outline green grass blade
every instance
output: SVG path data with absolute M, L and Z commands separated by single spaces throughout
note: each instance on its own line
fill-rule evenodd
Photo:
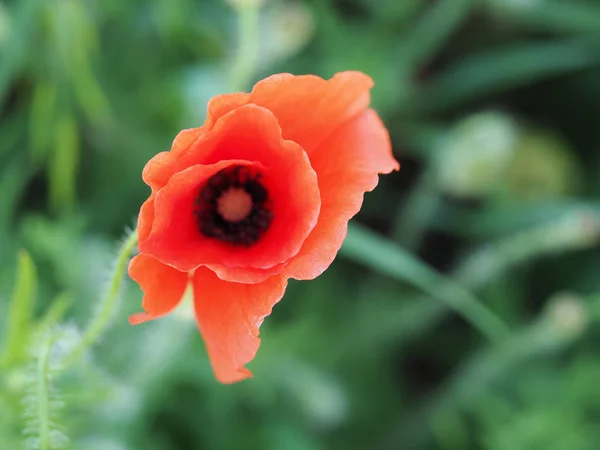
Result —
M 559 75 L 594 66 L 600 61 L 600 54 L 597 47 L 586 41 L 578 40 L 558 43 L 528 44 L 522 43 L 494 50 L 481 55 L 469 56 L 449 67 L 449 69 L 435 78 L 420 91 L 416 111 L 421 112 L 439 111 L 460 105 L 471 100 Z M 414 105 L 414 101 L 408 104 Z
M 358 224 L 353 224 L 350 228 L 345 243 L 341 250 L 342 254 L 381 273 L 407 283 L 427 293 L 458 313 L 490 340 L 497 341 L 504 339 L 509 332 L 505 324 L 493 313 L 467 291 L 452 280 L 443 276 L 392 242 L 381 237 Z

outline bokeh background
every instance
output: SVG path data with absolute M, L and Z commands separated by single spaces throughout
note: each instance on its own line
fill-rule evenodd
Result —
M 552 450 L 596 450 L 600 441 L 600 252 L 600 1 L 588 0 L 229 0 L 2 0 L 0 9 L 0 356 L 0 450 L 69 448 L 91 450 L 323 450 L 327 449 Z M 372 101 L 389 128 L 401 171 L 382 178 L 377 191 L 368 194 L 339 257 L 328 271 L 312 282 L 293 282 L 262 328 L 263 345 L 251 366 L 256 378 L 228 387 L 214 381 L 201 339 L 184 308 L 167 319 L 130 328 L 126 315 L 140 310 L 141 291 L 126 278 L 110 326 L 76 366 L 59 374 L 55 359 L 79 341 L 106 294 L 119 242 L 149 190 L 141 181 L 141 169 L 151 156 L 168 148 L 178 130 L 202 124 L 207 100 L 215 94 L 248 88 L 260 78 L 276 72 L 311 73 L 326 77 L 345 69 L 363 70 L 376 80 Z M 489 318 L 483 305 L 507 325 L 507 331 Z

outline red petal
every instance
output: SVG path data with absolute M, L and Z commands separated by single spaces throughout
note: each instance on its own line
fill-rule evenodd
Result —
M 153 316 L 147 313 L 143 312 L 139 313 L 136 313 L 129 316 L 129 321 L 130 325 L 137 325 L 151 321 L 152 321 L 161 317 L 163 316 Z
M 206 266 L 216 273 L 218 277 L 225 281 L 244 283 L 249 283 L 249 284 L 262 282 L 269 277 L 280 273 L 285 266 L 285 262 L 266 269 L 262 269 L 249 267 L 233 267 L 220 264 L 207 264 Z
M 154 220 L 150 236 L 144 240 L 140 240 L 138 244 L 140 251 L 176 268 L 182 272 L 189 272 L 203 263 L 220 263 L 219 257 L 222 251 L 226 250 L 226 246 L 217 240 L 204 237 L 199 231 L 196 216 L 196 200 L 203 185 L 214 175 L 221 170 L 233 165 L 257 166 L 246 161 L 234 160 L 226 160 L 213 165 L 195 165 L 176 174 L 170 179 L 168 184 L 157 193 L 154 202 Z
M 276 120 L 269 111 L 251 104 L 237 109 L 218 121 L 210 132 L 196 142 L 193 148 L 177 161 L 183 170 L 172 177 L 164 188 L 157 193 L 154 203 L 155 213 L 152 232 L 148 239 L 140 241 L 140 251 L 149 254 L 182 271 L 190 271 L 201 265 L 210 265 L 222 278 L 243 282 L 258 282 L 279 271 L 281 267 L 277 267 L 296 254 L 317 221 L 320 205 L 320 198 L 316 176 L 304 151 L 295 143 L 282 140 Z M 194 202 L 202 185 L 214 174 L 228 165 L 248 165 L 262 163 L 263 183 L 269 192 L 274 218 L 264 237 L 256 244 L 248 248 L 237 247 L 212 239 L 205 238 L 198 230 L 194 213 Z M 240 158 L 258 163 L 233 159 Z
M 147 255 L 139 254 L 132 259 L 129 265 L 129 274 L 132 279 L 138 283 L 144 293 L 143 302 L 143 307 L 149 317 L 154 318 L 170 313 L 179 303 L 185 291 L 188 281 L 188 274 L 174 269 Z M 140 318 L 144 317 L 142 312 L 142 315 L 136 314 L 129 319 L 132 324 L 140 323 Z
M 360 72 L 347 71 L 338 73 L 328 81 L 313 75 L 296 76 L 289 74 L 280 74 L 269 77 L 257 83 L 252 90 L 250 101 L 259 106 L 269 109 L 276 117 L 282 130 L 283 137 L 298 143 L 305 149 L 311 159 L 313 151 L 340 126 L 367 108 L 370 102 L 370 90 L 373 85 L 373 79 Z
M 138 240 L 144 240 L 148 238 L 151 233 L 153 221 L 154 221 L 154 202 L 155 196 L 154 191 L 149 198 L 142 204 L 138 218 L 137 228 L 138 236 Z
M 156 189 L 163 187 L 171 176 L 187 166 L 178 163 L 179 158 L 193 148 L 195 143 L 216 124 L 219 119 L 234 110 L 250 103 L 269 109 L 276 117 L 282 130 L 284 138 L 296 142 L 305 149 L 310 156 L 313 150 L 339 126 L 368 107 L 370 100 L 369 90 L 373 87 L 373 79 L 359 72 L 348 71 L 339 73 L 328 81 L 313 75 L 296 76 L 289 74 L 279 74 L 266 78 L 255 85 L 251 94 L 241 93 L 228 94 L 216 96 L 209 102 L 206 123 L 201 127 L 183 130 L 176 136 L 170 152 L 159 153 L 148 162 L 144 170 L 143 179 L 150 186 Z M 235 159 L 243 159 L 240 155 Z
M 208 106 L 207 118 L 204 125 L 201 127 L 182 130 L 178 133 L 173 142 L 170 151 L 157 154 L 148 162 L 144 168 L 142 176 L 145 183 L 157 190 L 165 186 L 169 179 L 176 171 L 181 170 L 181 165 L 177 163 L 178 159 L 189 151 L 194 143 L 210 130 L 216 121 L 221 117 L 237 107 L 247 104 L 250 94 L 242 93 L 236 93 L 234 94 L 226 94 L 217 96 L 210 100 Z
M 152 187 L 153 191 L 158 190 L 163 187 L 174 173 L 178 170 L 177 160 L 188 151 L 192 144 L 202 137 L 206 132 L 206 127 L 199 127 L 180 131 L 174 140 L 170 151 L 159 153 L 149 160 L 142 172 L 142 177 L 145 183 Z
M 292 259 L 286 269 L 288 276 L 297 279 L 312 279 L 319 275 L 331 264 L 342 244 L 347 232 L 347 223 L 361 208 L 364 192 L 373 190 L 378 183 L 378 174 L 399 170 L 399 164 L 392 156 L 390 139 L 387 131 L 376 112 L 368 110 L 347 123 L 326 141 L 311 157 L 311 162 L 318 175 L 322 203 L 320 216 L 317 224 L 296 257 Z
M 233 93 L 231 94 L 219 95 L 211 99 L 208 104 L 207 118 L 205 124 L 209 128 L 213 126 L 218 119 L 235 109 L 249 103 L 250 94 L 246 93 Z
M 250 94 L 229 94 L 216 97 L 209 103 L 209 117 L 205 125 L 210 126 L 222 116 L 248 103 L 254 104 L 270 110 L 278 120 L 284 138 L 299 143 L 311 157 L 312 151 L 318 148 L 319 144 L 328 137 L 342 124 L 368 108 L 370 101 L 370 90 L 374 84 L 370 77 L 360 72 L 347 71 L 338 73 L 328 80 L 312 75 L 275 74 L 257 83 Z
M 200 268 L 194 274 L 193 282 L 196 316 L 216 378 L 223 383 L 232 383 L 253 376 L 244 366 L 254 358 L 260 344 L 259 328 L 264 318 L 270 314 L 274 304 L 278 302 L 284 294 L 287 282 L 282 276 L 275 276 L 256 284 L 233 283 L 221 280 L 210 269 Z

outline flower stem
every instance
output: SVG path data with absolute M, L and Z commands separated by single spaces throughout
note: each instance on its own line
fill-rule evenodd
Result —
M 433 179 L 433 175 L 429 169 L 422 175 L 415 188 L 407 200 L 406 204 L 398 212 L 394 221 L 394 231 L 392 236 L 393 240 L 397 242 L 409 251 L 415 251 L 419 249 L 432 218 L 440 204 L 441 196 Z
M 473 253 L 454 271 L 454 276 L 464 285 L 474 289 L 479 288 L 510 268 L 539 256 L 551 254 L 558 254 L 579 249 L 586 249 L 595 246 L 600 238 L 600 215 L 586 208 L 568 212 L 557 219 L 541 225 L 524 230 L 492 243 Z
M 494 391 L 493 387 L 500 381 L 506 382 L 508 377 L 515 374 L 516 369 L 541 356 L 554 355 L 580 338 L 586 328 L 586 318 L 595 322 L 600 320 L 600 294 L 596 293 L 587 298 L 569 302 L 569 309 L 575 308 L 577 313 L 582 314 L 583 322 L 573 329 L 564 328 L 570 324 L 565 322 L 566 318 L 563 310 L 556 310 L 550 301 L 548 309 L 530 324 L 520 329 L 514 330 L 513 334 L 499 345 L 486 348 L 468 360 L 454 372 L 445 386 L 441 386 L 439 394 L 426 400 L 420 409 L 411 412 L 411 419 L 403 425 L 395 428 L 393 439 L 386 440 L 386 448 L 401 440 L 420 443 L 431 425 L 431 419 L 437 414 L 443 413 L 456 416 L 461 411 L 467 411 L 483 398 Z
M 503 321 L 468 291 L 451 279 L 443 276 L 402 248 L 370 231 L 357 223 L 353 223 L 341 251 L 345 255 L 382 273 L 410 284 L 427 293 L 458 313 L 490 340 L 496 342 L 504 340 L 509 334 L 509 329 Z
M 69 353 L 61 367 L 63 370 L 76 362 L 87 350 L 93 346 L 108 326 L 112 315 L 118 303 L 119 292 L 131 254 L 137 244 L 138 240 L 137 230 L 133 229 L 129 234 L 123 243 L 119 252 L 108 291 L 97 312 L 82 337 L 77 346 Z
M 51 333 L 40 349 L 36 372 L 37 378 L 37 403 L 38 409 L 37 413 L 39 425 L 39 446 L 40 450 L 51 450 L 51 442 L 50 409 L 49 403 L 50 401 L 50 388 L 49 377 L 50 353 L 54 342 L 55 336 Z
M 238 37 L 237 54 L 231 72 L 231 87 L 234 92 L 246 90 L 250 83 L 257 64 L 259 48 L 260 32 L 260 7 L 256 4 L 249 3 L 237 7 L 238 33 Z

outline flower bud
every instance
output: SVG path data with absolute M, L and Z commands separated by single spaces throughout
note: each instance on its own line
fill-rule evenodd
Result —
M 313 36 L 316 28 L 314 17 L 311 10 L 305 5 L 298 2 L 288 3 L 286 2 L 271 9 L 266 17 L 267 23 L 264 29 L 264 37 L 262 53 L 262 58 L 266 63 L 287 58 L 295 54 L 305 47 Z
M 458 197 L 477 197 L 484 196 L 497 189 L 503 181 L 513 156 L 517 134 L 517 129 L 511 118 L 503 114 L 495 112 L 483 112 L 467 118 L 458 123 L 449 133 L 443 141 L 439 150 L 439 158 L 437 166 L 437 176 L 441 189 L 448 194 Z
M 569 292 L 562 292 L 554 296 L 550 299 L 547 311 L 552 325 L 557 333 L 567 338 L 573 338 L 578 336 L 586 330 L 589 320 L 589 315 L 584 303 L 577 295 Z
M 600 239 L 600 218 L 594 211 L 584 208 L 582 208 L 575 211 L 564 219 L 561 224 L 557 227 L 557 234 L 554 238 L 556 241 L 570 243 L 573 248 L 586 249 L 597 245 Z
M 507 187 L 511 196 L 519 199 L 532 200 L 550 198 L 573 193 L 578 188 L 578 167 L 572 156 L 573 152 L 564 141 L 557 136 L 545 131 L 531 130 L 522 134 L 517 143 L 515 155 L 508 171 Z

